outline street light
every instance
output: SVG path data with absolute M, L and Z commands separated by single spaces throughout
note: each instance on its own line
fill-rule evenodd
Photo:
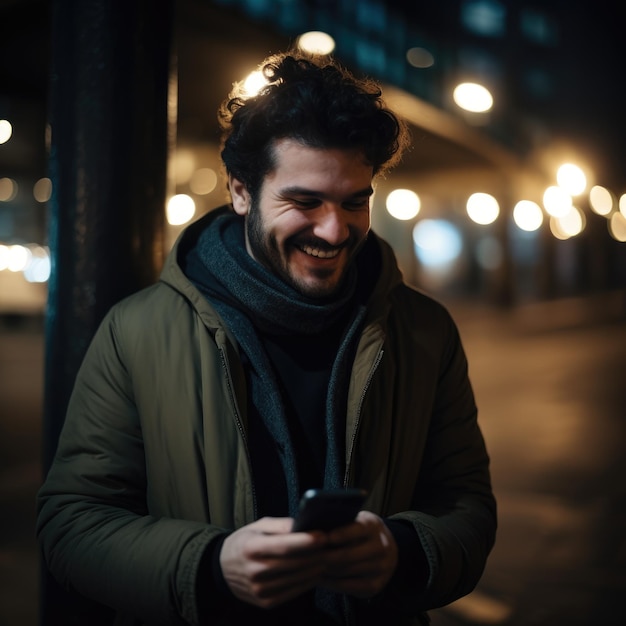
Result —
M 298 47 L 302 50 L 311 54 L 328 55 L 335 49 L 335 42 L 333 38 L 325 32 L 319 31 L 310 31 L 302 34 L 298 39 Z
M 388 194 L 386 201 L 386 208 L 389 214 L 396 219 L 405 221 L 412 219 L 417 216 L 421 208 L 421 202 L 419 196 L 411 190 L 407 189 L 395 189 Z
M 574 237 L 581 233 L 585 227 L 585 218 L 583 213 L 576 207 L 572 205 L 570 211 L 565 215 L 554 219 L 558 222 L 558 228 L 562 234 L 568 237 Z
M 267 84 L 267 80 L 260 70 L 255 70 L 249 74 L 243 83 L 243 95 L 247 98 L 253 97 L 257 95 L 263 87 Z
M 492 195 L 485 193 L 474 193 L 467 199 L 466 210 L 470 218 L 476 223 L 482 225 L 487 225 L 493 223 L 498 217 L 500 210 L 498 202 Z
M 170 225 L 177 226 L 182 225 L 190 221 L 194 215 L 196 209 L 194 200 L 188 194 L 178 194 L 171 197 L 167 204 L 167 211 L 166 209 L 167 220 Z
M 612 214 L 612 215 L 608 223 L 609 232 L 613 238 L 619 242 L 626 242 L 626 217 L 620 212 L 616 212 Z
M 610 214 L 613 208 L 614 202 L 611 192 L 603 186 L 596 185 L 591 188 L 589 195 L 590 208 L 597 214 L 602 216 L 606 216 Z
M 455 103 L 461 108 L 468 111 L 479 113 L 489 111 L 493 105 L 493 97 L 487 88 L 477 83 L 466 82 L 460 84 L 454 89 L 453 96 Z
M 543 213 L 540 206 L 534 202 L 527 200 L 520 200 L 515 206 L 513 210 L 513 219 L 517 226 L 524 231 L 531 232 L 538 230 L 541 226 L 543 222 Z
M 0 179 L 0 202 L 8 202 L 12 200 L 17 196 L 18 190 L 18 186 L 15 180 L 5 177 Z
M 9 140 L 12 135 L 12 125 L 8 120 L 4 119 L 0 119 L 0 144 L 4 144 Z
M 570 210 L 572 206 L 572 198 L 563 188 L 556 186 L 550 186 L 545 190 L 543 198 L 543 203 L 546 210 L 550 215 L 557 218 L 565 216 Z
M 586 176 L 580 167 L 571 163 L 565 163 L 558 168 L 557 175 L 557 181 L 560 187 L 572 196 L 576 196 L 582 193 L 585 189 L 587 185 Z

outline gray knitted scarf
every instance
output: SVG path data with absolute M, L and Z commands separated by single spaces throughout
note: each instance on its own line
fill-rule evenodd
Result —
M 365 306 L 357 295 L 357 271 L 355 266 L 351 267 L 340 297 L 323 300 L 308 299 L 271 273 L 248 254 L 245 245 L 243 219 L 229 210 L 216 216 L 199 236 L 195 248 L 187 255 L 185 272 L 190 279 L 212 303 L 237 340 L 250 365 L 250 379 L 252 401 L 265 425 L 275 441 L 286 480 L 289 515 L 295 516 L 301 494 L 295 453 L 277 380 L 257 333 L 288 334 L 314 334 L 323 332 L 345 315 L 352 311 L 331 371 L 326 406 L 326 428 L 327 450 L 324 487 L 341 488 L 345 471 L 345 414 L 350 371 L 359 330 L 365 314 Z

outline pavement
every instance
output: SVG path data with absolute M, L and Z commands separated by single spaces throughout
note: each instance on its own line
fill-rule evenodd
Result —
M 612 293 L 582 300 L 569 300 L 502 311 L 465 303 L 449 305 L 460 327 L 470 365 L 470 372 L 480 411 L 479 418 L 491 456 L 494 487 L 499 506 L 499 536 L 480 583 L 472 594 L 448 606 L 431 612 L 433 626 L 450 626 L 500 624 L 510 626 L 626 626 L 626 380 L 626 321 L 624 293 Z M 0 320 L 0 566 L 0 626 L 36 626 L 38 619 L 38 556 L 34 535 L 34 498 L 41 479 L 40 463 L 44 344 L 42 322 L 34 318 L 16 324 Z
M 43 370 L 44 348 L 42 321 L 35 317 L 22 320 L 16 318 L 2 319 L 0 325 L 0 512 L 0 626 L 36 626 L 38 619 L 38 554 L 34 535 L 35 513 L 35 495 L 41 480 L 41 434 L 43 395 Z
M 499 507 L 499 529 L 496 545 L 475 593 L 431 614 L 434 626 L 473 624 L 604 626 L 626 625 L 626 479 L 626 319 L 623 294 L 618 293 L 592 299 L 558 301 L 545 306 L 535 305 L 496 315 L 461 308 L 456 314 L 470 362 L 470 371 L 480 412 L 479 418 L 491 456 L 494 487 Z

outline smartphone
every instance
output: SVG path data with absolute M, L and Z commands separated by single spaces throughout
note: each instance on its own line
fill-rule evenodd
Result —
M 345 489 L 310 489 L 304 493 L 301 500 L 298 514 L 294 522 L 292 531 L 297 532 L 317 530 L 327 531 L 337 527 L 351 523 L 361 509 L 367 494 L 365 490 L 356 488 L 349 488 Z

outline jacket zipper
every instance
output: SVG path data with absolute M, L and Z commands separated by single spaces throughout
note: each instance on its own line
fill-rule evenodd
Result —
M 223 347 L 218 346 L 222 365 L 225 375 L 235 421 L 243 442 L 250 473 L 250 484 L 252 493 L 253 505 L 253 511 L 254 519 L 257 519 L 258 515 L 256 491 L 251 469 L 252 467 L 251 458 L 247 441 L 247 436 L 239 415 L 235 395 L 233 389 L 228 361 Z
M 350 443 L 348 461 L 346 467 L 346 472 L 344 478 L 344 487 L 348 487 L 349 480 L 351 461 L 353 455 L 355 444 L 359 429 L 361 420 L 361 412 L 365 397 L 375 373 L 382 359 L 384 353 L 384 349 L 380 349 L 373 363 L 360 396 L 357 410 L 355 426 Z
M 348 487 L 351 461 L 360 424 L 362 408 L 366 394 L 368 390 L 374 375 L 383 357 L 384 351 L 381 347 L 377 354 L 364 385 L 360 396 L 357 410 L 355 426 L 350 443 L 350 451 L 344 479 L 344 487 Z M 355 617 L 349 601 L 345 595 L 343 601 L 344 616 L 346 621 L 346 626 L 353 626 Z

